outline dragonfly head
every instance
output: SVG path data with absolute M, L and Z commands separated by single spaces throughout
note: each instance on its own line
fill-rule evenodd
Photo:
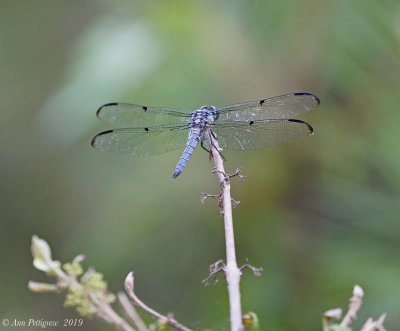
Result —
M 207 116 L 212 116 L 213 120 L 212 122 L 218 119 L 219 117 L 219 112 L 217 108 L 213 106 L 208 105 L 200 107 L 200 110 L 207 113 Z

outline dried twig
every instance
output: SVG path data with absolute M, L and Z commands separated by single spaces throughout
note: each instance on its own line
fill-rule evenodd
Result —
M 235 248 L 234 235 L 232 212 L 232 201 L 230 191 L 230 181 L 231 175 L 226 175 L 223 165 L 223 161 L 220 152 L 220 148 L 217 140 L 211 137 L 211 150 L 214 160 L 216 168 L 216 173 L 219 180 L 222 198 L 225 230 L 226 256 L 226 264 L 223 269 L 227 281 L 230 309 L 230 319 L 231 331 L 238 331 L 243 330 L 241 302 L 240 291 L 240 286 L 241 272 L 237 265 Z M 239 173 L 238 169 L 234 175 L 244 179 Z
M 125 313 L 131 320 L 135 326 L 138 330 L 139 331 L 149 331 L 149 330 L 141 318 L 136 311 L 135 307 L 131 304 L 128 298 L 125 293 L 121 292 L 118 293 L 118 298 L 121 305 Z
M 200 200 L 202 204 L 204 204 L 206 199 L 209 198 L 218 198 L 219 200 L 218 206 L 219 205 L 221 205 L 220 208 L 222 208 L 222 197 L 221 194 L 207 194 L 202 192 L 201 195 Z
M 243 270 L 247 268 L 251 270 L 255 276 L 261 276 L 261 274 L 263 270 L 263 268 L 262 267 L 258 268 L 255 267 L 249 264 L 244 264 L 244 265 L 240 267 L 240 271 L 243 272 Z
M 386 331 L 386 330 L 383 325 L 383 323 L 386 317 L 386 313 L 383 313 L 379 318 L 377 321 L 373 321 L 373 319 L 371 318 L 369 318 L 362 328 L 361 331 Z
M 238 207 L 236 206 L 240 204 L 240 201 L 232 199 L 231 200 L 233 207 L 233 208 Z
M 193 331 L 186 327 L 175 320 L 172 315 L 165 316 L 161 314 L 149 307 L 138 298 L 134 292 L 134 279 L 133 272 L 130 272 L 125 280 L 125 289 L 128 295 L 134 304 L 164 323 L 178 330 L 183 331 Z
M 215 168 L 214 168 L 212 172 L 215 173 L 219 173 L 223 175 L 224 176 L 228 177 L 230 180 L 230 178 L 238 176 L 241 180 L 241 181 L 245 181 L 246 177 L 247 176 L 241 175 L 240 176 L 240 171 L 241 173 L 242 169 L 237 168 L 233 174 L 227 174 L 223 171 L 219 170 Z
M 210 265 L 209 270 L 210 272 L 207 278 L 201 282 L 207 286 L 210 284 L 210 280 L 213 278 L 214 278 L 216 283 L 217 281 L 217 275 L 222 272 L 224 272 L 225 264 L 223 260 L 218 260 L 218 261 Z
M 213 194 L 201 193 L 201 195 L 200 200 L 202 204 L 204 204 L 206 199 L 209 198 L 218 198 L 218 207 L 222 209 L 220 213 L 222 217 L 224 215 L 223 208 L 223 204 L 222 195 L 220 194 Z M 233 208 L 237 207 L 240 203 L 241 202 L 233 199 L 231 199 L 231 203 L 232 201 Z
M 99 308 L 96 314 L 97 317 L 111 324 L 115 325 L 122 330 L 127 331 L 137 331 L 129 325 L 126 321 L 113 310 L 110 304 L 99 304 Z
M 359 285 L 355 285 L 353 291 L 353 296 L 349 299 L 350 302 L 348 311 L 344 317 L 340 324 L 341 327 L 345 327 L 350 325 L 353 320 L 357 318 L 357 313 L 359 310 L 361 306 L 364 293 L 362 289 Z
M 323 330 L 326 331 L 338 330 L 349 331 L 351 330 L 350 325 L 357 317 L 357 314 L 361 306 L 364 293 L 361 287 L 357 285 L 355 285 L 353 290 L 353 294 L 349 301 L 350 302 L 348 311 L 339 325 L 332 322 L 335 320 L 340 320 L 342 315 L 342 310 L 339 308 L 329 310 L 324 313 L 323 320 Z M 383 313 L 376 322 L 371 318 L 368 319 L 361 329 L 361 331 L 386 331 L 383 325 L 386 315 L 386 313 Z

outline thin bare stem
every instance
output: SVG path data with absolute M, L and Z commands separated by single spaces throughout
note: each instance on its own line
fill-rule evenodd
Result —
M 232 203 L 230 191 L 230 177 L 226 175 L 223 164 L 223 161 L 219 151 L 221 150 L 216 139 L 212 139 L 212 141 L 210 145 L 216 168 L 216 173 L 219 180 L 222 198 L 224 220 L 226 249 L 226 264 L 224 268 L 224 271 L 227 283 L 230 307 L 230 319 L 231 331 L 240 331 L 244 329 L 242 322 L 242 315 L 240 289 L 241 272 L 237 265 L 236 256 L 233 225 L 232 210 Z
M 98 309 L 96 313 L 95 313 L 97 317 L 111 324 L 117 325 L 116 326 L 120 329 L 126 331 L 136 331 L 136 329 L 132 328 L 123 318 L 116 313 L 108 303 L 97 303 L 98 305 Z M 92 301 L 96 302 L 97 300 L 92 295 L 91 297 Z
M 125 293 L 121 292 L 118 293 L 118 298 L 121 305 L 125 313 L 130 319 L 138 330 L 139 331 L 149 331 L 149 330 L 137 312 L 135 308 L 130 302 L 128 298 Z
M 161 314 L 149 307 L 138 298 L 134 292 L 134 279 L 133 272 L 130 272 L 125 280 L 125 289 L 128 295 L 134 304 L 142 309 L 159 320 L 178 330 L 183 331 L 193 331 L 178 322 L 171 316 L 165 316 Z
M 379 318 L 377 321 L 373 321 L 373 319 L 371 318 L 369 318 L 362 328 L 361 331 L 386 331 L 385 326 L 384 328 L 383 323 L 386 317 L 386 313 L 383 313 Z
M 340 324 L 341 327 L 348 327 L 354 319 L 356 319 L 357 315 L 362 303 L 362 299 L 364 295 L 364 293 L 361 287 L 357 285 L 355 285 L 353 291 L 353 296 L 350 298 L 350 302 L 348 311 L 344 317 Z

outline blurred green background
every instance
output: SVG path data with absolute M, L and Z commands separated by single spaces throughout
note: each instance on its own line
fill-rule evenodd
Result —
M 233 180 L 233 197 L 242 202 L 234 211 L 238 261 L 264 267 L 262 278 L 246 272 L 241 283 L 244 313 L 251 310 L 258 314 L 262 330 L 321 330 L 322 311 L 340 306 L 346 308 L 354 284 L 360 284 L 366 292 L 363 307 L 354 325 L 357 330 L 368 317 L 377 318 L 383 311 L 388 313 L 386 327 L 392 331 L 400 326 L 400 225 L 400 143 L 400 4 L 398 0 L 320 1 L 142 1 L 69 0 L 55 1 L 2 0 L 0 7 L 0 86 L 1 112 L 0 131 L 1 219 L 0 318 L 29 318 L 57 320 L 78 316 L 73 309 L 63 309 L 63 295 L 30 293 L 27 289 L 28 280 L 48 281 L 44 274 L 33 268 L 30 247 L 31 236 L 35 234 L 49 242 L 55 259 L 65 262 L 82 253 L 86 255 L 85 267 L 93 266 L 105 276 L 112 291 L 122 290 L 124 277 L 132 269 L 135 273 L 137 294 L 152 307 L 161 312 L 173 311 L 177 319 L 194 329 L 228 330 L 229 320 L 226 286 L 222 279 L 215 286 L 204 287 L 200 282 L 208 275 L 208 265 L 225 256 L 223 222 L 214 200 L 200 204 L 200 192 L 218 193 L 218 185 L 206 153 L 197 151 L 181 176 L 174 180 L 171 175 L 182 150 L 150 158 L 140 158 L 99 152 L 90 147 L 90 140 L 99 131 L 110 128 L 95 117 L 95 110 L 104 103 L 116 101 L 194 109 L 205 104 L 220 105 L 302 91 L 313 92 L 321 98 L 321 106 L 301 118 L 313 125 L 316 135 L 291 144 L 255 151 L 225 152 L 227 172 L 241 166 L 247 181 Z M 84 330 L 110 330 L 114 329 L 94 319 L 85 321 Z

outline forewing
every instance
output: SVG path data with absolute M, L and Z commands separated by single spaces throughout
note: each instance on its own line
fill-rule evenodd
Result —
M 268 119 L 287 119 L 296 116 L 313 109 L 319 105 L 320 101 L 317 96 L 310 93 L 305 93 L 294 93 L 255 101 L 251 101 L 230 105 L 219 107 L 220 115 L 218 120 L 219 122 L 228 121 L 254 121 Z
M 127 128 L 116 129 L 105 131 L 95 136 L 92 141 L 92 146 L 102 151 L 111 151 L 141 156 L 157 155 L 180 148 L 185 146 L 188 138 L 188 133 L 189 131 L 187 126 L 171 126 L 169 127 Z
M 109 103 L 100 107 L 97 111 L 97 117 L 103 121 L 123 127 L 139 127 L 152 126 L 173 125 L 186 124 L 190 118 L 190 113 L 185 111 L 171 108 L 146 106 L 124 103 Z
M 313 128 L 307 123 L 300 120 L 290 119 L 275 119 L 271 120 L 265 120 L 246 122 L 231 122 L 221 125 L 215 124 L 211 129 L 216 133 L 219 145 L 224 149 L 245 150 L 256 149 L 290 142 L 313 134 Z

